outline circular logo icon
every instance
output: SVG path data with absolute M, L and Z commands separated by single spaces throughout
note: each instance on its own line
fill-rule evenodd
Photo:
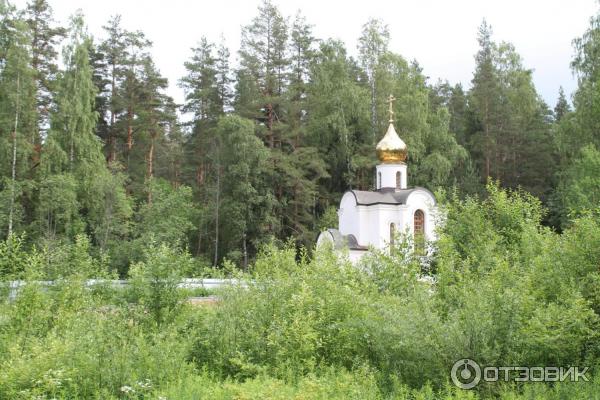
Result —
M 455 362 L 451 371 L 451 379 L 456 386 L 462 389 L 472 389 L 481 381 L 481 368 L 476 362 L 470 359 L 462 359 Z

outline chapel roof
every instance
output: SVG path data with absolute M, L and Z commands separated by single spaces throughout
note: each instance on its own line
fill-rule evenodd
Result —
M 334 247 L 337 249 L 347 248 L 351 250 L 366 250 L 369 248 L 358 244 L 356 237 L 352 234 L 346 235 L 342 235 L 338 229 L 327 229 L 327 231 L 331 236 L 332 241 L 333 239 Z
M 435 197 L 430 191 L 422 187 L 416 187 L 412 188 L 402 189 L 387 188 L 383 188 L 376 191 L 371 191 L 349 190 L 355 197 L 357 205 L 364 205 L 368 206 L 380 204 L 399 205 L 406 204 L 408 198 L 414 191 L 423 191 L 429 194 L 433 199 L 435 204 Z
M 376 146 L 376 152 L 379 160 L 385 164 L 390 164 L 404 163 L 407 157 L 407 147 L 405 143 L 398 135 L 395 130 L 392 119 L 390 120 L 386 134 L 384 136 Z

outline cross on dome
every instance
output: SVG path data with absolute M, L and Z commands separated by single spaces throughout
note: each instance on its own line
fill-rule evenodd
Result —
M 407 146 L 397 134 L 394 127 L 394 121 L 393 117 L 394 113 L 393 108 L 393 102 L 397 99 L 391 94 L 390 94 L 387 101 L 389 104 L 389 125 L 386 133 L 379 143 L 377 144 L 376 149 L 377 155 L 380 161 L 385 164 L 391 164 L 404 163 L 407 157 Z
M 390 94 L 387 101 L 389 104 L 389 122 L 392 123 L 394 122 L 393 115 L 394 115 L 393 106 L 393 102 L 397 99 L 391 94 Z

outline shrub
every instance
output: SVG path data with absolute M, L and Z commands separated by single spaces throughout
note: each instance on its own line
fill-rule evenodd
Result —
M 32 251 L 25 248 L 25 243 L 24 236 L 11 235 L 5 240 L 0 242 L 0 281 L 5 280 L 11 280 L 22 279 L 25 275 L 27 270 L 38 266 L 40 261 L 38 254 L 35 250 Z
M 160 324 L 173 318 L 179 308 L 182 298 L 182 293 L 177 289 L 181 279 L 181 271 L 190 269 L 193 261 L 188 253 L 171 247 L 166 244 L 158 244 L 150 243 L 144 251 L 144 259 L 133 266 L 130 271 L 131 281 L 131 293 L 135 301 L 142 305 L 152 316 L 155 323 Z

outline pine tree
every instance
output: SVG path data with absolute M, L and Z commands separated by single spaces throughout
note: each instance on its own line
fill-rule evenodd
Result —
M 277 200 L 274 209 L 275 216 L 271 219 L 270 232 L 275 235 L 283 235 L 283 212 L 286 202 L 286 194 L 284 190 L 285 176 L 281 173 L 285 168 L 288 149 L 284 149 L 284 134 L 286 130 L 286 104 L 285 91 L 287 90 L 289 62 L 287 55 L 288 31 L 287 22 L 278 9 L 270 1 L 266 0 L 258 7 L 258 14 L 249 25 L 242 28 L 242 36 L 240 52 L 240 67 L 237 72 L 238 79 L 234 107 L 236 112 L 241 116 L 256 121 L 257 132 L 270 150 L 270 157 L 271 168 L 269 172 L 270 185 L 273 197 Z
M 476 69 L 473 80 L 473 86 L 469 94 L 469 108 L 476 123 L 472 127 L 468 144 L 483 175 L 482 182 L 489 177 L 499 180 L 504 186 L 514 188 L 521 187 L 539 196 L 545 196 L 549 191 L 554 166 L 550 146 L 552 142 L 550 129 L 551 113 L 536 91 L 532 79 L 532 71 L 524 68 L 521 58 L 512 44 L 504 42 L 496 45 L 491 39 L 491 28 L 484 22 L 480 29 L 479 41 L 481 47 L 476 57 Z
M 556 123 L 560 122 L 565 115 L 571 111 L 569 103 L 565 95 L 562 85 L 559 89 L 559 95 L 557 103 L 554 109 L 554 119 Z
M 227 77 L 222 77 L 219 83 L 217 67 L 217 59 L 214 54 L 215 48 L 214 44 L 210 43 L 203 37 L 198 44 L 198 47 L 192 49 L 192 59 L 184 64 L 188 74 L 180 80 L 180 86 L 186 91 L 185 103 L 182 110 L 193 114 L 193 121 L 215 121 L 223 112 L 223 106 L 225 102 L 221 95 L 223 91 L 222 86 L 226 86 L 227 82 L 221 81 Z
M 532 78 L 532 70 L 524 69 L 521 57 L 512 44 L 502 43 L 498 50 L 498 67 L 506 100 L 505 111 L 502 116 L 501 136 L 496 139 L 499 155 L 498 166 L 499 176 L 506 187 L 516 188 L 521 187 L 544 199 L 550 187 L 549 183 L 553 173 L 554 167 L 551 151 L 551 112 L 536 91 Z
M 151 43 L 142 32 L 137 31 L 133 32 L 127 31 L 123 31 L 121 39 L 126 47 L 125 57 L 117 62 L 123 63 L 118 74 L 122 74 L 122 81 L 116 93 L 111 92 L 111 96 L 116 95 L 116 98 L 111 97 L 111 103 L 113 103 L 118 116 L 116 121 L 117 131 L 115 135 L 115 141 L 120 138 L 124 141 L 122 154 L 121 156 L 125 165 L 126 172 L 137 166 L 131 166 L 131 161 L 135 139 L 136 127 L 137 123 L 136 118 L 139 113 L 138 106 L 142 101 L 144 81 L 144 75 L 148 70 L 148 64 L 151 60 L 148 51 Z M 118 142 L 116 147 L 119 148 Z
M 218 93 L 218 99 L 222 102 L 221 107 L 222 112 L 227 111 L 231 105 L 232 94 L 230 86 L 232 82 L 230 75 L 230 63 L 229 65 L 230 54 L 229 50 L 225 45 L 223 37 L 217 49 L 216 66 L 216 81 Z
M 307 23 L 305 17 L 298 12 L 292 25 L 289 44 L 290 48 L 289 51 L 291 68 L 289 80 L 290 84 L 291 97 L 293 101 L 297 101 L 303 99 L 306 91 L 306 85 L 309 79 L 310 67 L 314 60 L 315 55 L 315 51 L 313 47 L 315 40 L 312 33 L 312 26 Z
M 298 13 L 292 27 L 290 38 L 289 49 L 291 68 L 289 75 L 289 87 L 287 91 L 287 104 L 289 108 L 286 113 L 288 117 L 288 127 L 287 132 L 288 140 L 292 143 L 292 147 L 296 148 L 304 145 L 304 139 L 303 137 L 307 118 L 306 99 L 307 84 L 309 80 L 310 66 L 314 62 L 315 52 L 313 48 L 314 38 L 312 35 L 312 27 L 306 23 L 305 18 Z
M 107 159 L 109 163 L 117 160 L 117 141 L 118 133 L 117 118 L 123 111 L 125 101 L 122 97 L 119 89 L 123 83 L 128 62 L 127 58 L 129 49 L 128 42 L 128 33 L 121 28 L 121 16 L 118 15 L 111 18 L 103 28 L 107 34 L 107 38 L 101 43 L 98 49 L 104 60 L 102 73 L 103 85 L 99 89 L 106 100 L 108 114 L 107 131 L 105 136 Z M 104 114 L 102 119 L 104 122 Z
M 101 50 L 98 45 L 92 41 L 89 47 L 89 63 L 92 69 L 93 79 L 94 84 L 97 90 L 94 109 L 98 115 L 97 124 L 95 131 L 96 134 L 101 140 L 108 156 L 105 157 L 110 165 L 112 160 L 109 160 L 110 153 L 108 150 L 108 145 L 110 133 L 109 129 L 110 127 L 107 117 L 109 113 L 109 99 L 105 94 L 110 83 L 106 76 L 107 65 L 105 55 Z
M 497 156 L 496 139 L 499 135 L 498 128 L 500 122 L 500 100 L 502 96 L 500 92 L 500 84 L 497 70 L 494 64 L 495 45 L 491 39 L 492 31 L 485 19 L 479 29 L 478 40 L 480 48 L 476 56 L 476 68 L 472 82 L 472 87 L 470 94 L 471 103 L 480 125 L 479 130 L 470 138 L 472 150 L 479 155 L 476 159 L 480 167 L 483 183 L 490 177 L 498 178 L 495 163 Z
M 284 226 L 289 234 L 294 236 L 299 243 L 310 246 L 315 234 L 315 217 L 318 209 L 319 191 L 319 184 L 330 175 L 326 170 L 326 164 L 317 148 L 309 144 L 307 139 L 308 121 L 310 117 L 308 110 L 308 97 L 307 93 L 310 76 L 310 69 L 315 60 L 316 53 L 314 47 L 315 40 L 312 34 L 312 27 L 299 12 L 292 25 L 289 44 L 290 68 L 285 101 L 286 128 L 283 136 L 286 152 L 285 157 L 281 157 L 282 166 L 283 182 L 287 205 L 284 209 Z
M 27 5 L 25 13 L 31 34 L 31 65 L 36 74 L 36 94 L 38 113 L 38 131 L 32 132 L 31 143 L 35 148 L 33 163 L 38 163 L 42 141 L 47 129 L 49 112 L 53 107 L 52 94 L 56 88 L 55 84 L 58 68 L 56 63 L 57 53 L 56 47 L 65 36 L 66 32 L 65 28 L 53 26 L 52 9 L 47 0 L 32 0 Z
M 197 48 L 192 49 L 193 54 L 191 60 L 185 63 L 187 75 L 180 80 L 179 85 L 184 88 L 186 96 L 186 102 L 182 108 L 184 112 L 192 113 L 193 117 L 189 123 L 191 130 L 185 145 L 185 159 L 193 174 L 187 180 L 195 189 L 195 197 L 200 204 L 214 204 L 213 199 L 214 185 L 217 181 L 213 175 L 219 173 L 220 169 L 217 165 L 212 164 L 217 161 L 211 154 L 214 149 L 215 135 L 214 131 L 218 120 L 223 114 L 230 101 L 229 52 L 222 42 L 216 50 L 214 44 L 208 42 L 205 38 L 201 38 Z M 197 239 L 197 252 L 202 246 L 202 238 L 207 236 L 208 225 L 214 224 L 213 214 L 206 212 L 201 214 L 198 222 Z
M 138 143 L 136 151 L 132 155 L 136 162 L 143 158 L 145 167 L 142 175 L 138 162 L 136 169 L 131 171 L 138 182 L 145 182 L 148 203 L 152 203 L 152 188 L 151 183 L 156 174 L 157 158 L 163 154 L 158 151 L 165 147 L 167 135 L 175 129 L 176 121 L 176 107 L 172 98 L 164 93 L 169 85 L 166 78 L 162 77 L 151 59 L 147 56 L 143 61 L 143 71 L 140 77 L 139 85 L 139 103 L 137 104 L 135 128 Z
M 281 142 L 280 134 L 281 130 L 277 125 L 283 118 L 281 106 L 289 61 L 286 55 L 286 49 L 288 37 L 288 30 L 286 22 L 278 9 L 268 0 L 264 0 L 258 11 L 259 15 L 253 19 L 253 23 L 242 28 L 242 36 L 240 52 L 240 61 L 241 67 L 238 72 L 239 80 L 237 88 L 237 99 L 235 108 L 242 116 L 253 119 L 265 125 L 264 139 L 270 149 L 280 146 Z

